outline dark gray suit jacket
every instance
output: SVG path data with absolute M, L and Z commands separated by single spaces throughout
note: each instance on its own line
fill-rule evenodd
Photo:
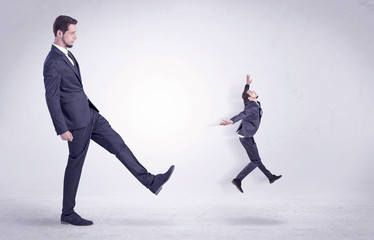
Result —
M 45 94 L 48 107 L 57 135 L 59 135 L 67 131 L 84 127 L 88 125 L 90 121 L 90 107 L 97 111 L 99 110 L 92 104 L 84 92 L 78 63 L 73 55 L 69 55 L 74 61 L 75 66 L 74 67 L 64 53 L 54 46 L 52 45 L 51 50 L 45 59 L 43 72 L 45 88 Z
M 243 136 L 248 137 L 253 137 L 253 136 L 257 131 L 260 125 L 262 114 L 262 110 L 259 101 L 257 105 L 257 103 L 253 101 L 249 101 L 246 95 L 246 93 L 249 89 L 249 85 L 247 84 L 244 89 L 242 96 L 244 103 L 245 107 L 243 111 L 237 115 L 231 118 L 234 124 L 240 120 L 243 120 L 242 121 L 237 131 L 237 133 Z

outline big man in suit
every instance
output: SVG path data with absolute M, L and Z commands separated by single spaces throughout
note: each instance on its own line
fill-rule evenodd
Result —
M 271 173 L 263 164 L 259 155 L 258 151 L 257 146 L 253 137 L 257 131 L 261 122 L 262 112 L 261 106 L 259 101 L 257 101 L 258 97 L 257 93 L 253 90 L 249 90 L 250 85 L 252 81 L 249 75 L 247 75 L 246 80 L 247 84 L 245 86 L 242 96 L 245 106 L 244 110 L 237 115 L 233 117 L 229 120 L 222 120 L 220 125 L 226 125 L 233 124 L 241 120 L 242 120 L 240 125 L 237 131 L 241 143 L 245 149 L 250 159 L 250 163 L 231 181 L 237 187 L 239 191 L 243 192 L 241 185 L 242 180 L 251 172 L 257 167 L 263 172 L 268 179 L 271 184 L 282 176 L 281 175 L 277 176 Z
M 75 200 L 84 161 L 89 145 L 91 139 L 111 153 L 115 155 L 132 174 L 147 188 L 152 192 L 157 195 L 165 182 L 169 179 L 175 167 L 171 166 L 167 172 L 163 174 L 154 175 L 150 173 L 140 164 L 131 151 L 124 142 L 119 134 L 113 130 L 108 122 L 104 117 L 100 115 L 98 110 L 87 97 L 83 89 L 82 80 L 78 63 L 74 56 L 67 50 L 73 46 L 74 42 L 77 38 L 76 31 L 77 20 L 67 16 L 58 16 L 55 21 L 53 27 L 55 38 L 51 50 L 45 60 L 43 72 L 44 78 L 46 102 L 57 134 L 64 140 L 68 141 L 69 155 L 64 178 L 63 201 L 63 205 L 61 217 L 61 222 L 76 225 L 91 225 L 93 222 L 82 218 L 74 211 L 75 204 Z

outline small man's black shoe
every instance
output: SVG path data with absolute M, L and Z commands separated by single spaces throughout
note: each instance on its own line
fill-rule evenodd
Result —
M 235 179 L 232 180 L 232 182 L 236 187 L 239 191 L 243 193 L 243 191 L 241 187 L 241 181 L 240 180 L 235 178 Z
M 273 175 L 273 178 L 269 180 L 270 184 L 274 183 L 274 182 L 282 177 L 282 175 L 276 176 L 277 175 Z

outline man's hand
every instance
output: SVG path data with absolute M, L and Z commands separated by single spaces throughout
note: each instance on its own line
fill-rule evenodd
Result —
M 246 81 L 249 86 L 252 82 L 252 79 L 250 79 L 250 75 L 248 74 L 247 73 L 246 80 Z
M 231 120 L 222 120 L 220 123 L 220 125 L 224 125 L 222 126 L 233 124 L 233 121 Z
M 66 141 L 70 141 L 70 143 L 73 139 L 73 136 L 70 131 L 68 131 L 60 135 L 61 139 Z

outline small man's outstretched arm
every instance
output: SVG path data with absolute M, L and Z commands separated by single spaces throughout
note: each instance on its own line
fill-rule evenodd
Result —
M 252 83 L 252 79 L 251 79 L 249 74 L 247 74 L 246 79 L 246 85 L 244 89 L 244 91 L 242 95 L 244 101 L 248 101 L 247 92 L 249 89 L 250 84 Z M 220 125 L 224 126 L 229 125 L 235 123 L 231 120 L 222 120 L 220 123 Z M 239 120 L 248 115 L 249 114 L 244 111 L 238 115 L 233 118 L 238 117 L 236 118 L 240 117 Z
M 246 80 L 247 85 L 251 85 L 252 81 L 252 79 L 250 79 L 250 75 L 248 74 L 247 73 Z
M 248 95 L 247 93 L 249 89 L 252 82 L 252 79 L 251 79 L 249 74 L 247 74 L 246 79 L 246 84 L 244 90 L 242 94 L 242 96 L 244 103 L 248 102 Z
M 227 125 L 233 124 L 245 118 L 250 115 L 254 114 L 254 112 L 253 108 L 245 108 L 244 111 L 241 112 L 237 115 L 233 117 L 229 120 L 222 120 L 220 123 L 220 125 L 226 126 Z
M 224 126 L 227 125 L 233 124 L 233 121 L 231 120 L 222 120 L 220 123 L 220 125 Z

